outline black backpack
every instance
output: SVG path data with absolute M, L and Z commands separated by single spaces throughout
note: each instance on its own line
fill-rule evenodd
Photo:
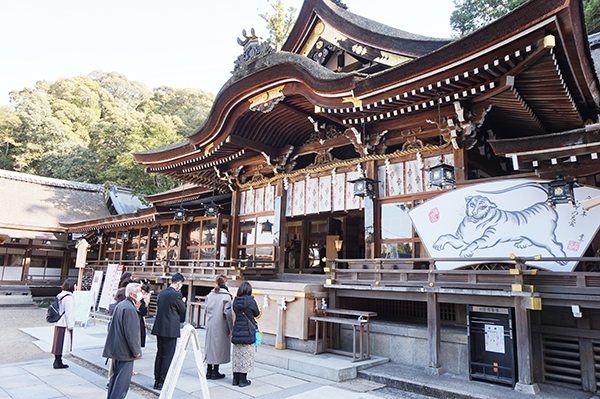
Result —
M 47 311 L 46 320 L 49 323 L 55 323 L 59 321 L 64 314 L 64 311 L 63 314 L 59 313 L 59 306 L 60 302 L 64 297 L 59 300 L 60 299 L 56 299 L 49 307 Z

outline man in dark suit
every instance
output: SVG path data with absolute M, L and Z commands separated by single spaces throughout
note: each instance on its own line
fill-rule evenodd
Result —
M 141 356 L 140 337 L 140 328 L 138 312 L 139 304 L 142 298 L 141 289 L 141 285 L 136 283 L 131 283 L 127 285 L 125 292 L 126 298 L 115 307 L 113 315 L 108 328 L 108 333 L 102 357 L 113 359 L 112 370 L 108 386 L 108 399 L 121 399 L 125 397 L 129 388 L 133 369 L 133 360 Z
M 151 334 L 157 336 L 157 350 L 154 367 L 154 374 L 155 378 L 154 389 L 162 389 L 163 384 L 175 351 L 177 339 L 180 335 L 180 323 L 185 320 L 185 300 L 181 295 L 180 290 L 185 279 L 182 274 L 177 273 L 172 276 L 170 287 L 164 289 L 159 293 L 157 305 L 157 313 Z

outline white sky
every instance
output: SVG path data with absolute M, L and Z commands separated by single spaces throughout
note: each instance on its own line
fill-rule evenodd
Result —
M 105 0 L 101 2 L 74 0 L 5 0 L 0 2 L 0 105 L 9 104 L 8 92 L 34 86 L 37 81 L 86 75 L 95 70 L 120 73 L 149 87 L 170 86 L 174 88 L 199 88 L 216 94 L 230 76 L 234 61 L 242 51 L 236 40 L 244 29 L 254 28 L 258 36 L 267 37 L 265 23 L 257 14 L 272 10 L 266 0 L 172 0 L 168 2 L 155 0 Z M 433 37 L 450 37 L 449 17 L 454 7 L 452 0 L 343 0 L 352 12 L 403 30 Z M 285 5 L 301 8 L 303 0 L 285 0 Z

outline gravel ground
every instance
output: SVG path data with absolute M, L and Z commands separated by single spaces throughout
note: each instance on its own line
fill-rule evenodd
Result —
M 47 309 L 34 306 L 2 306 L 0 309 L 0 353 L 0 364 L 12 363 L 43 359 L 49 359 L 54 358 L 52 354 L 44 352 L 31 342 L 35 340 L 30 336 L 20 331 L 19 328 L 47 326 L 48 324 L 45 319 Z

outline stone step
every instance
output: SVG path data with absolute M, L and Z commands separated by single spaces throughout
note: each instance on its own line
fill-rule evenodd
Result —
M 255 361 L 264 364 L 325 379 L 332 381 L 344 381 L 356 378 L 360 370 L 362 370 L 389 362 L 388 358 L 372 356 L 372 358 L 368 360 L 357 362 L 352 362 L 351 358 L 344 356 L 327 353 L 316 355 L 309 353 L 301 352 L 290 350 L 278 350 L 271 346 L 265 345 L 260 345 L 255 354 Z
M 0 285 L 0 306 L 33 306 L 34 304 L 29 287 L 24 285 Z
M 520 392 L 507 385 L 501 385 L 483 381 L 470 380 L 466 377 L 446 373 L 434 374 L 431 369 L 409 366 L 391 362 L 358 372 L 358 377 L 370 381 L 384 384 L 388 387 L 397 390 L 411 393 L 428 397 L 444 399 L 450 398 L 455 399 L 529 399 L 533 397 L 530 393 Z M 545 384 L 534 384 L 541 390 L 535 397 L 542 398 L 554 398 L 587 399 L 595 397 L 586 392 Z

